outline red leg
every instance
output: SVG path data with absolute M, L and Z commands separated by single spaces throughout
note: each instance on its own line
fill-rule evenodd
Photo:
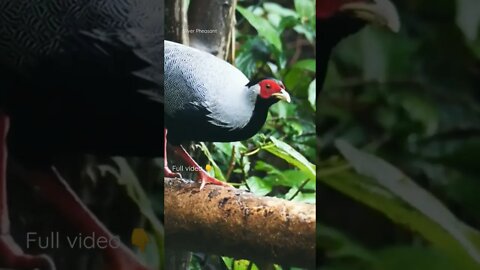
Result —
M 168 129 L 164 128 L 164 177 L 179 178 L 181 178 L 181 174 L 179 173 L 175 173 L 170 170 L 168 166 L 167 153 L 167 130 Z
M 36 268 L 45 269 L 55 269 L 55 266 L 49 257 L 45 255 L 34 256 L 25 254 L 12 238 L 10 234 L 10 226 L 7 199 L 6 174 L 7 154 L 6 139 L 9 127 L 9 118 L 0 111 L 0 267 L 36 269 Z
M 206 183 L 231 187 L 232 186 L 225 182 L 223 182 L 212 177 L 200 166 L 196 163 L 196 162 L 181 145 L 179 146 L 175 146 L 175 154 L 176 154 L 182 158 L 188 165 L 194 167 L 198 174 L 201 181 L 201 183 L 200 190 L 201 188 L 202 190 Z
M 51 203 L 63 217 L 79 231 L 83 234 L 90 235 L 95 234 L 95 238 L 103 237 L 114 243 L 114 246 L 109 246 L 103 250 L 108 269 L 115 270 L 147 270 L 148 268 L 138 261 L 138 260 L 131 250 L 119 241 L 115 241 L 116 238 L 90 211 L 81 201 L 78 197 L 53 167 L 50 172 L 46 173 L 42 172 L 29 173 L 19 169 L 15 172 L 20 174 L 23 179 L 28 179 L 28 181 L 37 187 L 39 192 L 43 198 Z

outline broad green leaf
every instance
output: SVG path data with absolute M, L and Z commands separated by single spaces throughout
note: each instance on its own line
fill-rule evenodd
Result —
M 455 244 L 459 250 L 465 252 L 480 268 L 480 250 L 464 229 L 464 224 L 459 220 L 440 201 L 409 178 L 396 168 L 385 161 L 370 154 L 361 151 L 355 148 L 345 141 L 339 139 L 335 144 L 344 157 L 350 162 L 357 172 L 373 179 L 376 184 L 385 189 L 419 214 L 425 216 L 433 225 L 430 229 L 434 226 L 448 234 L 453 239 Z M 435 238 L 428 239 L 433 243 L 446 247 L 445 241 L 440 242 Z M 452 250 L 452 245 L 447 247 Z M 414 227 L 411 229 L 419 229 Z
M 280 102 L 271 107 L 271 112 L 276 114 L 279 118 L 286 119 L 288 115 L 288 108 L 289 104 L 285 102 Z
M 272 25 L 273 26 L 277 29 L 279 29 L 280 24 L 282 20 L 282 17 L 277 14 L 272 13 L 268 13 L 267 16 L 268 20 Z
M 232 258 L 223 256 L 222 259 L 224 261 L 225 265 L 228 270 L 259 270 L 257 266 L 253 263 L 247 260 L 236 260 Z
M 262 196 L 266 195 L 272 191 L 272 185 L 266 182 L 261 178 L 256 176 L 251 176 L 253 177 L 248 178 L 246 182 L 247 182 L 249 188 L 252 193 Z
M 314 27 L 310 27 L 306 25 L 297 25 L 293 28 L 297 33 L 302 34 L 307 38 L 308 42 L 309 41 L 312 43 L 316 42 L 315 41 L 316 34 L 315 29 Z
M 292 66 L 292 68 L 296 68 L 313 72 L 316 72 L 316 60 L 314 59 L 307 59 L 299 61 Z
M 236 65 L 239 69 L 243 71 L 243 72 L 247 77 L 251 77 L 256 71 L 256 61 L 254 58 L 253 54 L 249 52 L 244 52 L 239 54 L 237 58 L 235 59 Z
M 228 270 L 232 270 L 233 259 L 229 257 L 223 256 L 221 257 L 223 261 L 224 262 L 226 267 Z
M 304 192 L 298 191 L 298 188 L 294 187 L 293 186 L 285 196 L 285 199 L 297 202 L 307 203 L 311 204 L 315 204 L 316 202 L 316 194 L 313 192 Z
M 304 181 L 309 179 L 307 175 L 303 171 L 297 170 L 291 170 L 281 171 L 274 166 L 265 162 L 261 161 L 257 161 L 255 167 L 255 171 L 264 171 L 267 175 L 262 180 L 267 182 L 273 186 L 278 186 L 297 187 L 301 185 Z M 304 189 L 308 189 L 315 190 L 315 182 L 309 181 L 304 187 Z
M 301 79 L 303 75 L 303 71 L 299 69 L 290 69 L 286 75 L 284 79 L 285 86 L 291 91 L 291 89 L 295 89 L 300 82 Z
M 306 20 L 313 17 L 315 13 L 315 10 L 314 1 L 310 0 L 294 0 L 295 8 L 299 16 Z
M 282 17 L 278 25 L 276 26 L 278 30 L 279 31 L 283 32 L 285 29 L 294 28 L 298 26 L 297 23 L 298 23 L 298 19 L 299 18 L 290 16 L 288 17 Z M 309 35 L 314 35 L 309 31 L 308 36 Z M 310 38 L 309 41 L 311 41 Z M 302 34 L 304 34 L 303 32 Z
M 294 187 L 292 186 L 298 187 L 304 183 L 308 178 L 307 174 L 305 172 L 298 170 L 285 170 L 287 171 L 283 171 L 283 176 L 285 179 L 284 181 L 287 186 Z M 308 183 L 302 188 L 306 189 L 315 190 L 316 188 L 316 183 L 312 181 L 308 181 Z
M 263 63 L 268 60 L 271 51 L 268 46 L 267 42 L 256 36 L 250 37 L 243 43 L 238 52 L 235 62 L 236 66 L 243 72 L 244 72 L 247 77 L 251 77 L 258 72 L 257 67 L 258 63 Z
M 282 175 L 282 172 L 274 166 L 270 164 L 260 160 L 259 162 L 258 160 L 255 166 L 255 170 L 260 171 L 262 171 L 268 173 L 268 175 Z
M 277 3 L 269 2 L 267 2 L 263 4 L 264 9 L 269 13 L 272 13 L 277 14 L 283 17 L 291 16 L 294 17 L 298 17 L 297 13 L 293 10 L 282 6 Z
M 304 91 L 302 91 L 308 88 L 310 81 L 306 81 L 304 78 L 306 77 L 309 72 L 303 69 L 295 68 L 291 68 L 288 72 L 285 77 L 284 81 L 285 85 L 290 92 L 293 92 L 299 95 L 303 95 L 306 96 Z
M 257 16 L 247 9 L 237 6 L 237 9 L 242 15 L 257 31 L 259 35 L 267 40 L 271 44 L 279 51 L 282 51 L 282 43 L 280 39 L 280 36 L 276 29 L 269 23 L 269 21 L 262 17 Z
M 372 183 L 371 179 L 342 168 L 334 173 L 325 173 L 321 171 L 319 174 L 319 181 L 374 209 L 384 214 L 385 216 L 398 224 L 403 225 L 416 232 L 436 246 L 446 251 L 449 256 L 464 262 L 461 269 L 466 270 L 478 270 L 478 264 L 472 260 L 463 250 L 461 245 L 442 228 L 429 218 L 418 211 L 410 207 L 391 193 Z
M 315 181 L 316 178 L 315 173 L 315 165 L 310 162 L 301 154 L 289 145 L 281 141 L 280 141 L 273 137 L 269 137 L 273 143 L 274 147 L 269 147 L 263 148 L 267 151 L 281 158 L 298 168 L 306 174 L 311 181 Z
M 222 153 L 222 154 L 226 156 L 228 160 L 230 160 L 232 152 L 232 150 L 235 146 L 235 159 L 238 161 L 241 156 L 241 152 L 246 151 L 247 149 L 245 145 L 244 146 L 242 142 L 219 143 L 217 142 L 212 144 Z
M 237 270 L 259 270 L 257 266 L 253 263 L 247 260 L 235 260 L 234 265 L 234 269 Z

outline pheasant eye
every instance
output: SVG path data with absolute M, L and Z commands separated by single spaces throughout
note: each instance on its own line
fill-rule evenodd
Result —
M 271 85 L 270 84 L 266 84 L 266 88 L 269 89 L 271 88 Z

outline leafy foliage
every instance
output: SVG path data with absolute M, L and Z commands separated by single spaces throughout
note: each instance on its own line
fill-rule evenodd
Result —
M 145 252 L 138 252 L 137 254 L 143 258 L 150 265 L 155 265 L 155 269 L 160 269 L 164 264 L 164 229 L 163 225 L 158 218 L 158 213 L 153 208 L 151 201 L 139 182 L 137 177 L 125 158 L 118 157 L 113 157 L 112 159 L 115 163 L 116 167 L 104 164 L 98 165 L 98 169 L 103 177 L 107 174 L 112 174 L 117 180 L 118 184 L 124 187 L 129 197 L 139 208 L 139 210 L 142 215 L 148 222 L 149 227 L 151 228 L 148 239 L 153 239 L 153 241 L 146 246 Z
M 402 31 L 397 36 L 371 26 L 344 41 L 336 50 L 330 65 L 325 89 L 318 105 L 318 130 L 324 131 L 319 135 L 320 155 L 318 178 L 320 197 L 318 214 L 325 230 L 316 237 L 325 254 L 321 269 L 480 269 L 480 242 L 478 229 L 480 225 L 480 187 L 478 180 L 479 111 L 480 67 L 479 55 L 480 43 L 478 11 L 478 1 L 458 0 L 454 1 L 423 1 L 417 5 L 410 1 L 395 1 L 404 22 Z M 346 214 L 361 218 L 348 225 Z M 353 148 L 351 144 L 359 146 L 364 150 Z

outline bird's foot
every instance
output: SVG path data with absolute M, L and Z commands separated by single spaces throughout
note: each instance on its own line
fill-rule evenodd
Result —
M 56 269 L 54 264 L 50 257 L 46 255 L 31 255 L 25 254 L 11 236 L 12 235 L 4 234 L 0 236 L 0 267 L 4 267 L 18 269 L 31 269 L 52 270 Z
M 206 184 L 210 184 L 223 186 L 228 187 L 234 187 L 226 182 L 221 181 L 213 177 L 212 177 L 206 172 L 202 169 L 203 170 L 198 171 L 200 177 L 199 180 L 201 181 L 200 190 L 203 189 Z
M 164 177 L 173 178 L 182 178 L 181 174 L 179 173 L 175 173 L 166 166 L 164 168 Z

